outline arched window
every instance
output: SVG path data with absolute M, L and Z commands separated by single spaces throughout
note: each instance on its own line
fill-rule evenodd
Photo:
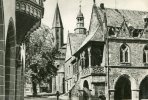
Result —
M 148 46 L 147 44 L 144 48 L 143 53 L 143 61 L 144 63 L 148 63 Z
M 125 63 L 129 63 L 130 59 L 129 48 L 126 44 L 122 44 L 124 45 L 121 45 L 120 50 L 120 62 Z

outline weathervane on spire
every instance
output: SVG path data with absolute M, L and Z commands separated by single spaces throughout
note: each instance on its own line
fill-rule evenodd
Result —
M 81 11 L 81 6 L 82 0 L 80 0 L 80 5 L 79 6 Z

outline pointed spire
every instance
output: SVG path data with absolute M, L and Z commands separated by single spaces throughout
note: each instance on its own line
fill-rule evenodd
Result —
M 63 25 L 60 12 L 58 2 L 57 3 L 55 13 L 53 22 L 52 26 L 53 28 L 58 27 L 62 27 L 63 29 Z
M 96 0 L 93 0 L 94 4 L 96 3 Z

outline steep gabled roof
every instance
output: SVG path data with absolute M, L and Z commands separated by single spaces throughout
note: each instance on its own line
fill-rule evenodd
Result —
M 131 24 L 133 28 L 134 27 L 136 29 L 144 29 L 144 21 L 143 17 L 146 15 L 148 15 L 148 12 L 143 11 L 127 10 L 119 9 L 105 8 L 106 15 L 107 19 L 107 26 L 120 27 L 121 27 L 121 25 L 123 22 L 125 20 L 127 24 Z M 102 19 L 104 15 L 103 16 L 103 12 L 101 8 L 99 7 L 98 6 L 98 11 L 101 16 Z
M 52 27 L 54 28 L 55 27 L 59 27 L 63 28 L 63 25 L 60 12 L 58 4 L 58 2 L 56 8 L 53 22 Z
M 85 34 L 81 34 L 69 33 L 68 35 L 67 44 L 67 48 L 66 57 L 66 61 L 74 54 L 81 45 L 84 40 L 86 37 L 86 35 Z
M 92 10 L 91 18 L 90 23 L 89 30 L 89 34 L 83 42 L 79 48 L 79 49 L 76 50 L 79 50 L 80 49 L 85 45 L 89 42 L 92 41 L 104 41 L 103 25 L 103 19 L 105 18 L 101 18 L 101 16 L 98 11 L 96 6 L 94 3 Z
M 75 34 L 71 33 L 70 35 L 69 33 L 69 37 L 71 45 L 72 54 L 74 54 L 81 45 L 84 40 L 86 37 L 86 35 L 82 34 Z

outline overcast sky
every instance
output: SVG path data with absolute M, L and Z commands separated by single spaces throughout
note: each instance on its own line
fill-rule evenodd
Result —
M 65 40 L 66 43 L 66 39 L 68 30 L 72 33 L 73 32 L 76 25 L 76 17 L 78 13 L 79 10 L 80 0 L 46 0 L 45 4 L 44 2 L 45 10 L 44 17 L 42 21 L 43 23 L 51 28 L 52 26 L 53 19 L 55 11 L 55 9 L 57 1 L 58 1 L 60 10 L 63 23 L 64 28 Z M 100 3 L 104 3 L 105 7 L 110 8 L 115 8 L 115 6 L 118 9 L 128 9 L 137 10 L 148 11 L 148 0 L 116 0 L 116 2 L 115 4 L 115 0 L 96 0 L 96 4 L 99 6 Z M 88 29 L 90 21 L 90 17 L 92 9 L 93 1 L 94 0 L 82 0 L 82 4 L 81 2 L 82 7 L 82 11 L 84 15 L 85 19 L 85 27 Z M 114 5 L 116 4 L 116 6 Z

